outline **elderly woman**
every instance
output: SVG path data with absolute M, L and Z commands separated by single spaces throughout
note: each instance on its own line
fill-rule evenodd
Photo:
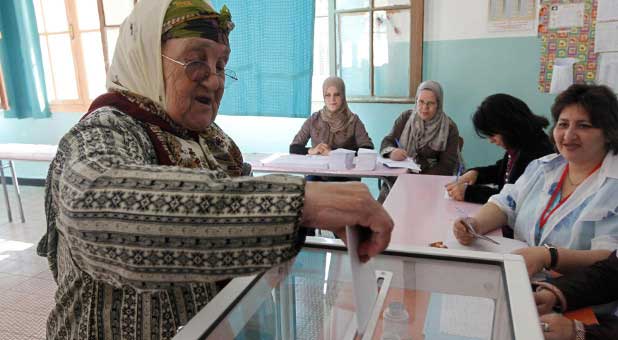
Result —
M 57 156 L 50 166 L 46 194 L 47 235 L 40 241 L 38 252 L 47 257 L 58 287 L 55 306 L 48 319 L 47 339 L 168 339 L 215 296 L 226 281 L 236 276 L 256 273 L 293 258 L 304 242 L 304 226 L 319 226 L 341 235 L 345 225 L 364 226 L 372 231 L 371 237 L 359 246 L 358 253 L 364 261 L 386 248 L 393 222 L 362 184 L 305 183 L 303 178 L 282 176 L 238 177 L 242 158 L 234 143 L 214 123 L 223 93 L 226 74 L 225 68 L 230 52 L 228 35 L 232 27 L 231 16 L 225 7 L 220 14 L 202 0 L 139 1 L 130 16 L 123 23 L 107 82 L 110 92 L 96 99 L 87 115 L 61 139 Z
M 458 181 L 448 185 L 447 190 L 450 196 L 455 200 L 479 203 L 486 203 L 490 196 L 498 193 L 506 183 L 514 183 L 523 173 L 529 163 L 533 160 L 549 154 L 554 153 L 554 148 L 543 129 L 549 125 L 548 119 L 535 115 L 525 103 L 519 99 L 507 94 L 495 94 L 486 98 L 477 109 L 472 118 L 475 130 L 480 137 L 487 138 L 489 142 L 506 150 L 504 156 L 493 165 L 474 168 L 459 177 Z M 496 187 L 488 186 L 489 183 Z
M 594 263 L 607 257 L 613 249 L 618 248 L 618 204 L 615 199 L 618 186 L 618 101 L 615 95 L 609 88 L 603 86 L 573 85 L 557 97 L 551 109 L 554 121 L 553 138 L 559 154 L 552 154 L 531 162 L 521 177 L 513 184 L 507 184 L 498 195 L 492 196 L 476 215 L 465 220 L 483 234 L 506 224 L 513 227 L 515 238 L 526 242 L 530 247 L 517 251 L 524 256 L 530 276 L 544 269 L 553 269 L 565 273 Z M 454 223 L 454 234 L 461 244 L 470 244 L 473 238 L 460 219 Z
M 388 157 L 394 160 L 403 160 L 410 156 L 420 165 L 422 174 L 445 175 L 453 175 L 457 168 L 459 156 L 459 133 L 456 125 L 446 114 L 443 110 L 443 93 L 441 85 L 437 82 L 429 80 L 420 84 L 417 90 L 415 108 L 402 112 L 395 122 L 391 132 L 383 139 L 380 152 L 383 157 Z
M 304 123 L 290 145 L 290 153 L 296 154 L 327 155 L 334 149 L 343 148 L 356 151 L 360 148 L 374 149 L 374 145 L 366 130 L 364 125 L 358 116 L 350 111 L 346 100 L 345 85 L 342 79 L 338 77 L 328 77 L 323 84 L 323 93 L 325 105 L 321 110 L 312 114 Z M 311 138 L 311 148 L 305 148 Z

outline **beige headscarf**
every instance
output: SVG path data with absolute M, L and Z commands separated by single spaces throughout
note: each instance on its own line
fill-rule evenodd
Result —
M 167 9 L 172 0 L 158 0 L 156 1 L 139 1 L 130 14 L 121 25 L 118 39 L 113 58 L 107 77 L 106 85 L 109 90 L 117 90 L 126 91 L 146 97 L 167 110 L 161 58 L 161 44 L 162 26 Z M 202 0 L 209 6 L 214 9 L 210 0 Z
M 415 158 L 419 150 L 428 145 L 432 150 L 439 151 L 443 151 L 446 149 L 449 130 L 449 118 L 443 110 L 443 93 L 441 85 L 437 82 L 429 80 L 420 84 L 417 90 L 416 97 L 417 101 L 422 90 L 429 90 L 433 92 L 437 100 L 437 111 L 434 117 L 428 121 L 423 121 L 418 113 L 418 109 L 415 108 L 404 128 L 400 141 L 410 157 Z
M 346 98 L 345 85 L 341 78 L 333 76 L 326 79 L 323 83 L 323 96 L 326 96 L 326 92 L 328 88 L 334 86 L 340 92 L 342 100 L 342 106 L 336 111 L 330 111 L 326 105 L 321 109 L 321 118 L 329 125 L 331 134 L 333 134 L 346 129 L 349 124 L 353 122 L 353 115 L 348 106 Z

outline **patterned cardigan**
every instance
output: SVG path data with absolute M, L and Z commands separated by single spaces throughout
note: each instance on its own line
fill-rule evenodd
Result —
M 188 168 L 158 165 L 154 149 L 143 123 L 111 107 L 101 107 L 77 124 L 60 141 L 57 155 L 49 170 L 46 192 L 46 208 L 48 232 L 39 246 L 47 256 L 58 286 L 55 298 L 56 304 L 48 319 L 47 340 L 169 339 L 217 294 L 220 284 L 216 283 L 241 275 L 254 274 L 291 259 L 297 254 L 304 240 L 299 224 L 304 201 L 304 180 L 300 177 L 276 176 L 230 178 L 218 163 L 204 136 L 197 140 L 170 134 L 166 137 L 185 155 L 203 168 Z

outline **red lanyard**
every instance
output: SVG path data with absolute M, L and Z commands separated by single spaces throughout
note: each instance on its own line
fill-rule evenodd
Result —
M 567 163 L 559 181 L 553 193 L 541 215 L 539 223 L 539 229 L 542 230 L 545 225 L 552 214 L 569 198 L 572 193 L 561 199 L 557 205 L 553 209 L 549 210 L 551 206 L 555 200 L 559 192 L 560 192 L 569 169 L 569 164 Z M 587 176 L 586 178 L 591 175 L 601 167 L 602 163 L 601 161 Z

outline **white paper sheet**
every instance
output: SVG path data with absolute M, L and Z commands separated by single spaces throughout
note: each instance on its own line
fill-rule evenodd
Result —
M 440 329 L 441 333 L 458 336 L 479 339 L 491 339 L 491 335 L 494 312 L 494 301 L 487 298 L 442 294 L 442 305 L 440 319 Z
M 574 83 L 573 82 L 574 69 L 573 67 L 574 63 L 578 62 L 579 60 L 575 58 L 556 58 L 553 67 L 552 77 L 550 85 L 550 93 L 555 94 L 561 93 Z
M 420 172 L 421 170 L 420 166 L 411 158 L 408 157 L 406 160 L 400 161 L 395 161 L 388 158 L 380 157 L 378 157 L 377 162 L 383 164 L 388 167 L 393 168 L 407 168 L 414 172 Z
M 512 252 L 517 249 L 528 247 L 526 243 L 521 241 L 508 238 L 501 237 L 495 236 L 489 236 L 494 240 L 501 244 L 498 245 L 484 240 L 479 239 L 475 239 L 471 244 L 467 246 L 460 244 L 457 240 L 453 239 L 447 240 L 444 244 L 450 249 L 457 249 L 468 250 L 483 251 L 497 253 L 508 254 Z
M 618 53 L 603 53 L 599 55 L 598 63 L 597 78 L 597 83 L 609 86 L 616 93 L 618 93 Z
M 566 4 L 555 4 L 550 6 L 549 29 L 564 28 L 579 27 L 583 26 L 584 22 L 585 5 L 582 1 L 582 3 Z
M 618 52 L 618 21 L 614 21 L 612 22 L 598 22 L 596 26 L 595 39 L 595 53 L 604 52 Z
M 310 155 L 280 154 L 276 154 L 260 161 L 265 166 L 279 167 L 290 168 L 299 168 L 322 169 L 328 169 L 328 157 L 326 156 Z
M 618 1 L 614 0 L 598 0 L 597 23 L 603 21 L 618 20 Z
M 353 283 L 356 312 L 356 322 L 358 326 L 357 330 L 359 335 L 364 334 L 368 322 L 371 316 L 374 304 L 376 300 L 378 293 L 377 283 L 372 260 L 366 263 L 360 263 L 357 250 L 360 240 L 359 227 L 346 227 L 347 245 L 348 253 L 350 260 Z

